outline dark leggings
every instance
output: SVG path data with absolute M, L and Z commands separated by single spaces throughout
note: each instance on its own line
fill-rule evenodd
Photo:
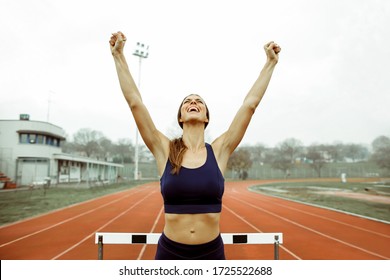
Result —
M 223 241 L 220 235 L 215 239 L 209 242 L 203 244 L 195 245 L 189 245 L 180 243 L 173 241 L 166 237 L 163 232 L 158 242 L 157 250 L 155 260 L 225 260 L 224 247 Z

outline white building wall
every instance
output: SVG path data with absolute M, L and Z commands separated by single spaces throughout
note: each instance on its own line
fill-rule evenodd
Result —
M 51 158 L 53 153 L 57 153 L 61 152 L 61 147 L 46 144 L 46 140 L 44 143 L 20 143 L 20 133 L 40 134 L 45 135 L 44 139 L 48 138 L 65 139 L 65 131 L 61 128 L 52 124 L 44 122 L 27 120 L 0 120 L 0 171 L 6 174 L 12 180 L 24 184 L 28 181 L 35 180 L 41 181 L 43 178 L 48 176 L 52 165 Z M 25 178 L 17 177 L 24 173 L 28 174 Z M 35 163 L 32 159 L 36 159 Z
M 60 143 L 65 140 L 65 131 L 61 128 L 52 124 L 44 122 L 27 120 L 0 120 L 0 172 L 4 173 L 13 181 L 20 185 L 28 185 L 37 181 L 42 182 L 49 177 L 54 184 L 61 182 L 75 182 L 95 180 L 107 180 L 114 181 L 121 165 L 99 161 L 83 157 L 78 157 L 71 155 L 61 153 L 61 148 Z M 20 141 L 20 134 L 42 135 L 45 141 L 41 142 L 36 139 L 32 143 Z M 59 163 L 66 162 L 66 166 L 68 170 L 65 174 L 61 174 Z M 58 145 L 55 141 L 46 144 L 46 139 L 59 141 Z M 112 173 L 105 173 L 110 167 L 114 170 Z

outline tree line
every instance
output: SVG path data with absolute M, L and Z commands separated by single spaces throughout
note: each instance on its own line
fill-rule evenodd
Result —
M 299 164 L 306 164 L 314 170 L 319 177 L 321 177 L 321 172 L 324 166 L 329 163 L 352 162 L 371 161 L 377 165 L 387 176 L 390 171 L 390 138 L 386 136 L 378 136 L 372 143 L 370 149 L 364 145 L 352 143 L 346 144 L 342 143 L 328 144 L 313 144 L 309 146 L 304 146 L 300 140 L 293 138 L 289 138 L 281 142 L 271 149 L 261 144 L 239 147 L 232 155 L 228 163 L 228 168 L 238 174 L 240 178 L 245 179 L 248 171 L 254 162 L 261 164 L 269 164 L 273 168 L 281 171 L 288 177 L 292 169 L 296 168 Z
M 390 170 L 390 138 L 386 136 L 379 136 L 372 142 L 370 147 L 360 144 L 351 143 L 317 144 L 313 144 L 309 146 L 304 146 L 300 140 L 293 138 L 289 138 L 279 143 L 274 147 L 268 147 L 262 144 L 240 146 L 231 156 L 228 163 L 228 169 L 237 174 L 240 178 L 245 179 L 253 163 L 264 164 L 269 164 L 273 168 L 282 171 L 287 178 L 291 171 L 299 164 L 308 164 L 321 178 L 321 172 L 324 166 L 329 163 L 344 162 L 373 161 L 386 175 Z M 65 142 L 62 148 L 64 152 L 112 162 L 124 164 L 129 163 L 134 163 L 135 147 L 130 139 L 121 139 L 114 143 L 101 132 L 86 128 L 82 128 L 73 135 L 73 140 Z M 141 161 L 153 161 L 153 157 L 144 145 L 139 146 L 139 157 Z
M 66 141 L 62 146 L 62 151 L 66 153 L 75 154 L 100 160 L 123 164 L 126 163 L 130 163 L 134 162 L 134 158 L 135 148 L 130 139 L 120 139 L 114 143 L 101 132 L 87 128 L 79 129 L 73 136 L 72 141 Z

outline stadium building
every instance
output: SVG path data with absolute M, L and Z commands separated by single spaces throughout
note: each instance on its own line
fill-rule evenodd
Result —
M 61 128 L 48 122 L 36 121 L 30 120 L 29 115 L 21 114 L 19 120 L 0 120 L 0 188 L 16 188 L 14 187 L 54 184 L 87 183 L 87 184 L 99 182 L 104 183 L 114 183 L 117 179 L 119 169 L 123 167 L 122 165 L 69 154 L 62 153 L 61 144 L 66 140 L 65 135 L 65 131 Z

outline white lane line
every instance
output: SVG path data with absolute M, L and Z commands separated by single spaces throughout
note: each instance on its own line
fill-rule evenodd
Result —
M 272 197 L 283 200 L 290 201 L 306 205 L 313 206 L 319 208 L 330 210 L 341 213 L 346 214 L 357 217 L 362 218 L 373 221 L 388 224 L 390 225 L 390 222 L 388 221 L 375 218 L 358 214 L 338 209 L 321 205 L 316 204 L 302 201 L 294 199 L 284 197 L 280 197 L 275 195 L 261 193 L 261 192 L 255 190 L 247 189 L 251 192 L 257 193 L 266 196 Z
M 162 206 L 156 219 L 155 220 L 153 225 L 150 231 L 150 233 L 153 233 L 162 214 L 164 209 L 164 207 Z M 137 256 L 137 260 L 141 260 L 146 249 L 147 244 L 144 244 L 140 252 L 138 258 Z
M 99 207 L 92 209 L 88 211 L 72 217 L 42 229 L 23 236 L 8 242 L 0 245 L 0 248 L 14 243 L 27 238 L 38 234 L 58 226 L 88 214 L 112 204 L 117 202 L 128 197 L 129 196 L 134 194 L 134 192 L 132 192 L 124 196 L 119 198 L 115 200 L 99 206 Z
M 302 210 L 292 207 L 277 203 L 273 203 L 274 205 L 278 205 L 278 206 L 293 210 L 312 216 L 326 220 L 331 221 L 335 223 L 341 224 L 355 229 L 363 231 L 380 236 L 386 238 L 390 238 L 390 235 L 388 235 L 377 232 L 367 229 L 350 224 L 326 217 L 315 214 Z
M 272 216 L 276 217 L 287 222 L 315 233 L 329 239 L 336 241 L 345 245 L 364 252 L 384 259 L 389 259 L 388 257 L 381 255 L 352 244 L 339 239 L 326 234 L 298 223 L 286 218 L 259 207 L 257 206 L 235 197 L 231 197 L 234 199 L 250 206 L 260 211 L 267 213 Z
M 357 229 L 363 231 L 387 238 L 390 238 L 390 235 L 388 235 L 360 227 L 356 226 L 352 224 L 343 222 L 333 219 L 315 214 L 289 206 L 280 203 L 274 202 L 270 202 L 270 201 L 266 199 L 262 199 L 260 200 L 265 201 L 269 204 L 271 203 L 274 205 L 293 210 L 309 215 L 326 220 L 330 221 Z M 279 199 L 297 203 L 312 206 L 318 208 L 339 212 L 350 215 L 368 219 L 372 221 L 379 222 L 384 222 L 380 220 L 376 220 L 369 217 L 360 216 L 353 213 L 342 211 L 341 211 L 337 209 L 326 207 L 324 207 L 320 205 L 312 204 L 299 201 L 275 196 L 261 193 L 257 192 L 253 192 L 262 195 L 266 197 L 271 197 Z M 250 197 L 253 198 L 253 196 Z
M 134 204 L 129 208 L 110 220 L 100 227 L 98 228 L 89 235 L 88 235 L 84 238 L 75 244 L 56 256 L 51 259 L 54 260 L 55 260 L 72 250 L 87 240 L 95 235 L 95 233 L 101 231 L 102 229 L 110 224 L 134 208 L 145 200 L 150 196 L 156 192 L 157 191 L 153 191 L 146 196 L 145 197 Z
M 264 231 L 262 231 L 254 225 L 241 216 L 233 210 L 228 207 L 224 205 L 223 207 L 230 212 L 239 219 L 251 227 L 258 232 L 262 233 Z M 295 258 L 299 260 L 303 260 L 302 259 L 291 251 L 287 249 L 284 245 L 283 246 L 282 244 L 278 246 L 281 248 L 289 254 Z

